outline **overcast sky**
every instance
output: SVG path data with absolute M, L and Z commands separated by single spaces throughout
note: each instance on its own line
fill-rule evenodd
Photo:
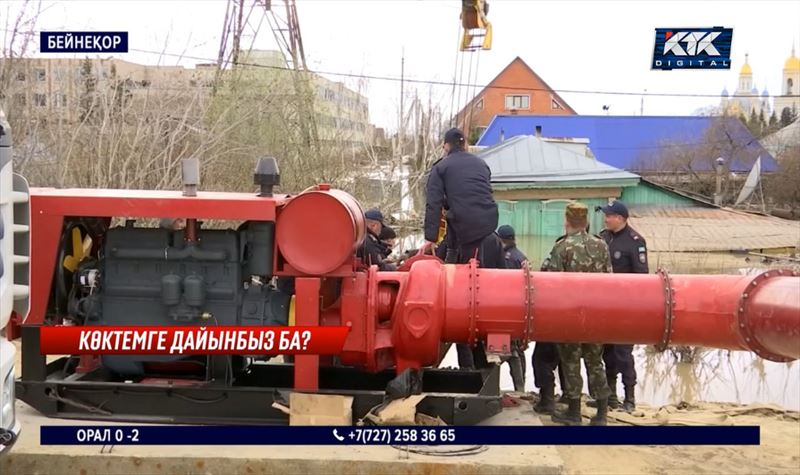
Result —
M 635 97 L 559 92 L 580 115 L 603 114 L 602 106 L 608 104 L 612 115 L 639 115 L 641 92 L 717 94 L 726 86 L 733 93 L 745 53 L 749 52 L 756 86 L 761 90 L 766 86 L 771 94 L 780 94 L 781 71 L 793 45 L 800 51 L 800 0 L 768 1 L 650 1 L 490 0 L 489 18 L 494 27 L 493 50 L 463 54 L 466 60 L 462 80 L 468 82 L 467 71 L 472 54 L 474 82 L 485 85 L 517 55 L 527 62 L 554 90 L 634 92 Z M 461 0 L 297 0 L 297 9 L 309 68 L 322 71 L 400 77 L 401 55 L 405 54 L 405 78 L 452 82 L 456 63 Z M 146 64 L 180 64 L 192 67 L 199 59 L 179 58 L 179 54 L 211 60 L 216 58 L 227 0 L 195 0 L 101 1 L 72 0 L 55 2 L 44 1 L 39 30 L 129 31 L 131 52 L 117 57 Z M 732 70 L 650 71 L 656 27 L 704 27 L 708 26 L 733 27 Z M 370 119 L 379 126 L 396 128 L 400 88 L 398 81 L 346 79 L 350 87 L 361 87 L 370 99 Z M 645 115 L 686 115 L 701 107 L 718 104 L 718 98 L 707 97 L 693 98 L 645 96 Z M 277 47 L 266 20 L 254 38 L 254 34 L 264 14 L 254 11 L 243 44 L 265 49 Z M 447 109 L 451 104 L 452 86 L 414 86 L 425 96 L 430 93 Z M 0 0 L 0 28 L 20 8 L 21 1 Z M 140 51 L 164 51 L 168 56 Z M 462 105 L 467 90 L 460 91 Z

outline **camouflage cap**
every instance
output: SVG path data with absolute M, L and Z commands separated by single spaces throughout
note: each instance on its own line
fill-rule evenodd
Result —
M 577 202 L 572 203 L 568 204 L 565 211 L 565 215 L 568 220 L 578 221 L 587 219 L 588 213 L 588 208 L 585 204 Z

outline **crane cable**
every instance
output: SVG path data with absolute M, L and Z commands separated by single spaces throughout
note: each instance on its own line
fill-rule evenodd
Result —
M 463 79 L 463 72 L 464 62 L 461 36 L 462 22 L 457 29 L 459 44 L 456 55 L 456 69 L 458 69 L 458 63 L 459 55 L 461 58 L 461 67 L 458 74 L 458 85 L 464 89 L 464 93 L 463 108 L 462 106 L 460 90 L 457 92 L 456 84 L 454 82 L 452 91 L 451 104 L 451 126 L 459 127 L 458 114 L 465 108 L 469 108 L 469 110 L 464 110 L 464 118 L 463 131 L 468 138 L 471 134 L 470 130 L 474 106 L 475 95 L 478 87 L 477 82 L 480 64 L 480 55 L 482 48 L 473 49 L 471 43 L 466 51 L 472 53 L 477 53 L 477 61 L 475 61 L 475 55 L 470 54 L 470 60 L 467 75 L 467 82 L 464 86 Z M 453 109 L 453 97 L 458 96 L 458 102 Z M 475 62 L 475 68 L 473 74 L 473 62 Z M 467 35 L 467 29 L 463 33 Z
M 461 84 L 461 76 L 458 72 L 460 54 L 461 35 L 461 25 L 457 23 L 457 45 L 455 57 L 455 63 L 451 96 L 450 119 L 450 126 L 453 127 L 457 113 L 454 107 L 458 105 L 455 103 L 457 84 Z M 461 62 L 462 71 L 463 69 L 463 62 Z
M 482 48 L 476 51 L 477 56 L 475 72 L 474 79 L 472 82 L 472 97 L 471 101 L 472 101 L 469 105 L 469 113 L 464 132 L 466 134 L 468 142 L 471 135 L 471 123 L 473 112 L 475 105 L 474 101 L 476 100 L 477 84 L 480 62 Z
M 469 101 L 470 86 L 468 83 L 464 90 L 464 97 L 463 106 L 460 110 L 468 107 Z M 470 54 L 470 58 L 468 70 L 467 75 L 467 81 L 471 81 L 474 55 Z M 464 117 L 462 117 L 462 120 L 466 118 L 468 112 L 464 109 Z M 456 127 L 460 126 L 456 123 Z

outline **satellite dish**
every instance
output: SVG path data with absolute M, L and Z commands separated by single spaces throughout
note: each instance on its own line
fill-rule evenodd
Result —
M 735 205 L 741 204 L 751 196 L 760 182 L 761 164 L 760 156 L 758 157 L 751 170 L 743 186 L 735 203 Z

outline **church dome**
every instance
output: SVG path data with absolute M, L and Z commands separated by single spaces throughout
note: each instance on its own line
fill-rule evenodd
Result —
M 721 95 L 724 97 L 729 97 L 729 93 L 726 87 L 724 88 L 723 89 Z
M 792 54 L 786 61 L 784 66 L 784 70 L 794 72 L 800 72 L 800 59 L 795 56 L 794 47 L 792 50 Z
M 752 75 L 752 70 L 749 64 L 749 53 L 745 53 L 745 62 L 741 68 L 740 72 L 740 76 L 747 75 Z
M 742 67 L 740 71 L 740 75 L 752 75 L 752 70 L 749 64 L 746 62 Z M 788 65 L 788 60 L 787 63 Z
M 765 87 L 762 93 L 762 97 L 768 97 L 769 95 L 768 91 Z

